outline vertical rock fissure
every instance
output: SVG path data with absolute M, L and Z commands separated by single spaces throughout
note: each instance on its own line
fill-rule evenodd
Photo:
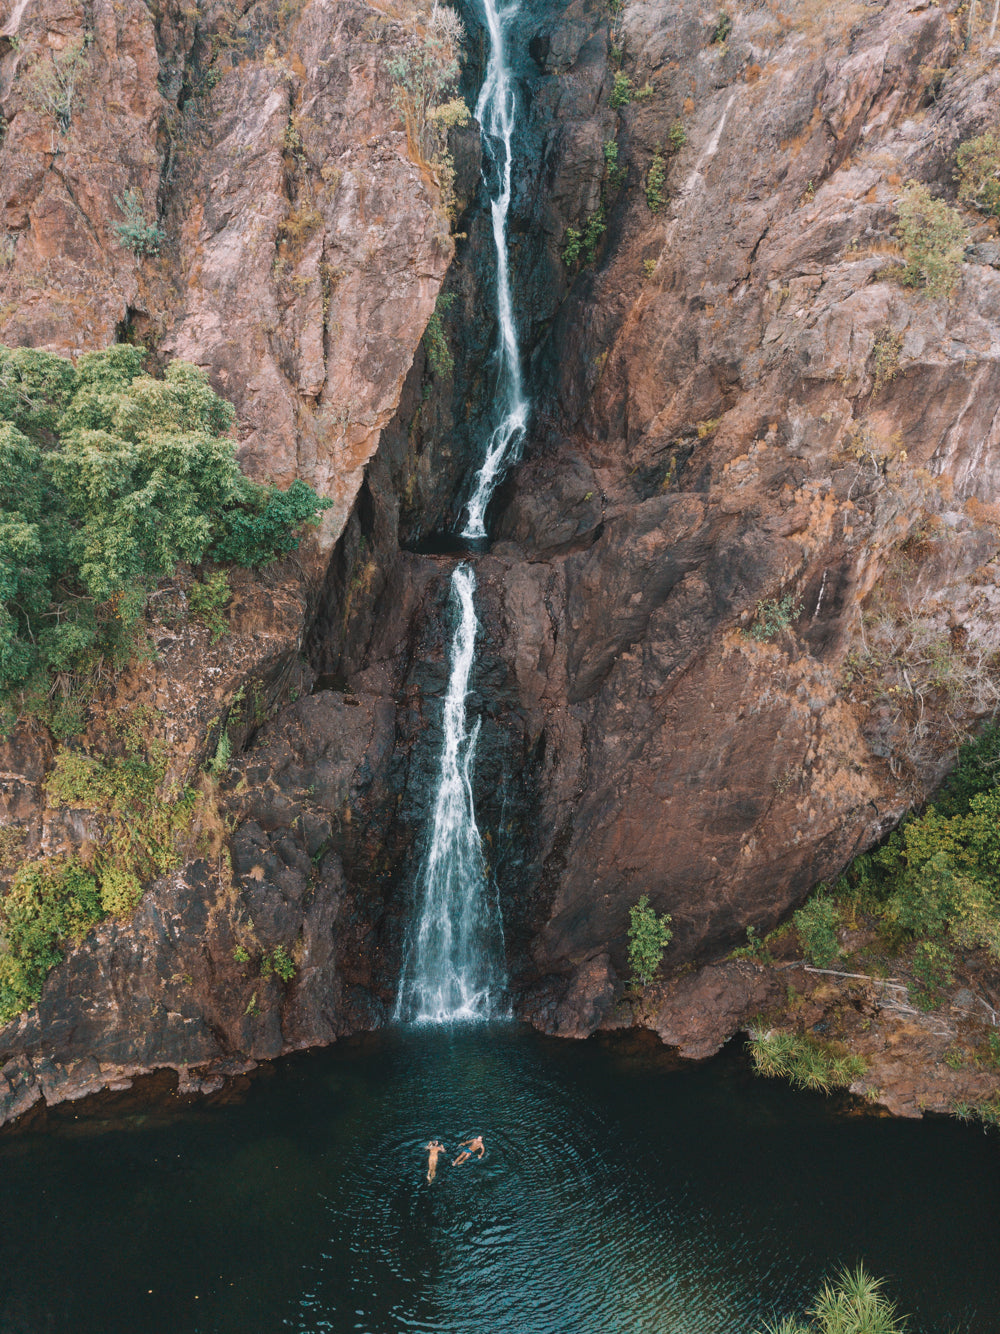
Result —
M 395 1010 L 396 1018 L 424 1022 L 486 1019 L 494 1014 L 506 984 L 503 931 L 498 897 L 488 875 L 476 816 L 471 777 L 480 723 L 469 724 L 466 704 L 479 624 L 474 605 L 475 576 L 468 562 L 461 562 L 451 575 L 451 602 L 458 619 L 450 650 L 450 673 L 444 708 L 442 747 L 427 850 L 421 870 L 418 912 L 409 934 Z M 460 536 L 475 543 L 487 537 L 486 516 L 491 498 L 508 468 L 519 456 L 528 418 L 509 274 L 507 222 L 512 190 L 512 144 L 516 119 L 516 98 L 505 50 L 505 15 L 492 0 L 483 0 L 491 51 L 475 114 L 482 128 L 484 179 L 490 199 L 496 262 L 496 296 L 498 319 L 498 384 L 495 398 L 499 419 L 488 439 L 485 457 L 475 477 Z

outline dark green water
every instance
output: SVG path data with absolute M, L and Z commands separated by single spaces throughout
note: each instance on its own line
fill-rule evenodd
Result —
M 42 1132 L 0 1137 L 0 1321 L 4 1334 L 144 1334 L 443 1331 L 456 1334 L 749 1334 L 772 1310 L 787 1311 L 834 1265 L 862 1260 L 889 1281 L 918 1334 L 1000 1334 L 1000 1138 L 947 1122 L 907 1123 L 852 1115 L 840 1104 L 756 1079 L 734 1054 L 678 1070 L 663 1050 L 633 1041 L 569 1043 L 502 1026 L 491 1030 L 388 1032 L 289 1059 L 270 1068 L 236 1105 L 196 1104 L 99 1121 L 62 1113 Z M 490 1152 L 483 1164 L 442 1170 L 428 1189 L 421 1146 L 435 1134 L 449 1145 L 480 1130 Z

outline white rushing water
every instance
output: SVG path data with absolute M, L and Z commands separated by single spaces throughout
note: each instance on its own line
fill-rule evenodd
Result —
M 431 1023 L 486 1019 L 494 1014 L 505 985 L 503 926 L 495 887 L 487 869 L 475 811 L 471 778 L 480 724 L 468 725 L 466 703 L 478 629 L 474 601 L 475 579 L 469 564 L 457 565 L 451 577 L 451 602 L 457 622 L 450 650 L 450 676 L 444 705 L 442 750 L 427 849 L 421 870 L 417 915 L 408 939 L 395 1014 L 396 1019 Z M 507 467 L 518 459 L 528 419 L 510 285 L 506 233 L 511 196 L 512 142 L 517 104 L 504 50 L 504 26 L 517 8 L 516 0 L 500 13 L 494 0 L 483 0 L 491 47 L 487 69 L 475 112 L 482 129 L 496 259 L 499 336 L 497 401 L 501 419 L 490 435 L 485 458 L 475 478 L 462 536 L 473 539 L 486 537 L 485 515 L 491 498 Z
M 469 565 L 462 563 L 451 574 L 451 602 L 458 619 L 450 651 L 451 669 L 443 716 L 443 739 L 429 844 L 421 871 L 422 900 L 410 935 L 394 1017 L 423 1023 L 486 1019 L 494 1012 L 504 984 L 502 923 L 497 899 L 488 874 L 474 808 L 471 774 L 479 731 L 479 720 L 468 726 L 466 699 L 479 626 L 474 605 L 475 577 Z
M 507 220 L 511 199 L 512 139 L 516 120 L 516 100 L 511 74 L 505 58 L 504 27 L 518 8 L 515 2 L 500 11 L 493 0 L 483 0 L 490 41 L 489 63 L 474 113 L 482 128 L 485 170 L 496 176 L 491 191 L 492 230 L 496 252 L 497 298 L 499 330 L 497 403 L 502 416 L 489 438 L 485 458 L 476 476 L 473 492 L 467 507 L 462 536 L 474 539 L 486 537 L 485 514 L 491 498 L 506 469 L 519 458 L 528 419 L 528 402 L 524 395 L 516 325 L 513 313 L 507 246 Z

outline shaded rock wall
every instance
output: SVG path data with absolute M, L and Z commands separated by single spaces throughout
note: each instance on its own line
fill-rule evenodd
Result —
M 197 782 L 203 793 L 182 868 L 149 888 L 132 922 L 104 925 L 52 974 L 41 1006 L 0 1032 L 0 1121 L 41 1096 L 56 1101 L 157 1065 L 215 1064 L 229 1069 L 375 1021 L 377 1011 L 350 990 L 357 966 L 344 922 L 349 911 L 335 855 L 320 864 L 286 846 L 257 855 L 252 824 L 231 841 L 213 781 L 198 771 L 225 738 L 236 756 L 281 705 L 308 691 L 313 676 L 300 652 L 329 549 L 341 532 L 384 424 L 391 418 L 454 248 L 438 178 L 412 154 L 393 104 L 388 59 L 418 39 L 409 26 L 364 3 L 121 5 L 0 5 L 0 340 L 75 354 L 122 338 L 145 343 L 156 358 L 183 357 L 209 369 L 215 389 L 236 403 L 241 462 L 250 475 L 285 485 L 301 476 L 334 501 L 318 537 L 264 576 L 234 572 L 229 634 L 217 644 L 188 613 L 189 571 L 160 585 L 146 621 L 153 657 L 104 682 L 74 743 L 98 755 L 115 748 L 115 720 L 135 716 L 167 752 L 167 783 Z M 0 869 L 5 884 L 21 859 L 84 851 L 102 833 L 93 813 L 53 808 L 42 785 L 55 748 L 45 730 L 24 722 L 0 748 L 0 816 L 22 839 Z M 119 234 L 129 189 L 160 236 L 159 254 L 135 254 Z M 72 108 L 56 115 L 43 81 L 76 65 Z M 278 944 L 295 958 L 296 978 L 287 982 L 268 969 Z

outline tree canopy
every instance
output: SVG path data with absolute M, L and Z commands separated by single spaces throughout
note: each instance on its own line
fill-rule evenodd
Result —
M 226 434 L 236 416 L 231 405 L 214 393 L 203 370 L 181 361 L 170 362 L 161 380 L 143 372 L 144 350 L 130 345 L 118 345 L 71 361 L 37 349 L 0 347 L 0 695 L 47 688 L 54 673 L 85 671 L 89 657 L 117 649 L 144 609 L 147 592 L 181 562 L 217 561 L 251 567 L 266 563 L 298 547 L 303 524 L 315 523 L 328 502 L 299 480 L 286 491 L 252 482 L 239 470 L 235 442 Z

